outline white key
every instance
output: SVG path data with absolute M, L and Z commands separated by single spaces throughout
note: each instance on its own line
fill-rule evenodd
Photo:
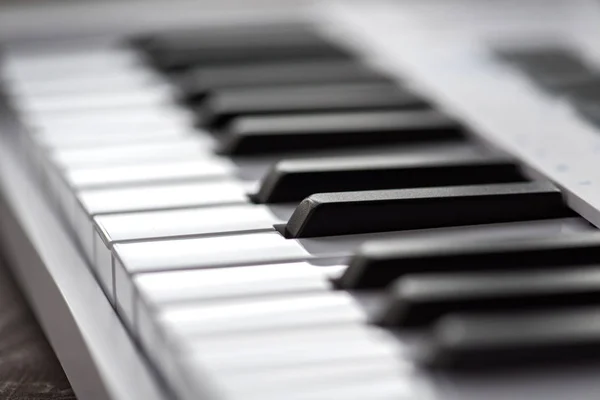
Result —
M 68 132 L 57 134 L 42 134 L 36 135 L 35 141 L 42 147 L 43 151 L 53 151 L 97 148 L 101 146 L 111 146 L 137 143 L 141 144 L 160 143 L 170 140 L 184 139 L 193 134 L 189 128 L 164 129 L 152 130 L 141 129 L 111 128 L 100 132 L 81 130 L 82 134 L 75 134 Z
M 117 304 L 124 298 L 122 306 L 131 307 L 135 302 L 132 278 L 133 273 L 198 268 L 210 268 L 228 266 L 233 266 L 239 264 L 257 264 L 282 261 L 291 261 L 307 259 L 311 256 L 295 241 L 286 240 L 277 232 L 253 233 L 252 234 L 162 241 L 152 242 L 118 243 L 113 246 L 115 259 L 114 264 L 114 279 L 107 283 L 114 281 Z M 132 310 L 124 310 L 130 314 Z
M 93 265 L 101 276 L 105 276 L 108 283 L 112 278 L 112 267 L 113 261 L 112 250 L 115 243 L 134 240 L 144 240 L 173 237 L 173 238 L 207 234 L 212 233 L 241 231 L 248 230 L 272 230 L 273 224 L 284 222 L 264 206 L 249 204 L 217 207 L 145 212 L 136 212 L 124 214 L 100 215 L 94 218 L 95 226 L 95 257 Z
M 200 160 L 168 161 L 135 165 L 74 168 L 64 171 L 67 184 L 75 191 L 105 187 L 128 186 L 139 184 L 166 183 L 189 180 L 207 180 L 234 176 L 234 165 L 226 159 L 215 157 Z
M 145 240 L 155 238 L 182 237 L 187 236 L 265 230 L 272 230 L 274 224 L 284 223 L 294 209 L 282 207 L 274 211 L 270 207 L 249 203 L 245 204 L 223 206 L 215 208 L 203 208 L 132 213 L 113 215 L 104 215 L 96 217 L 95 221 L 103 239 L 108 242 L 115 242 L 137 240 Z
M 416 388 L 408 382 L 392 376 L 386 376 L 371 380 L 350 382 L 334 387 L 319 387 L 315 388 L 307 387 L 301 387 L 296 390 L 292 388 L 269 394 L 259 393 L 255 395 L 245 396 L 240 392 L 234 399 L 276 400 L 284 398 L 287 400 L 328 400 L 333 399 L 356 400 L 402 400 L 423 399 L 422 393 L 416 390 Z
M 71 212 L 70 219 L 73 231 L 77 233 L 78 237 L 90 260 L 94 260 L 94 239 L 93 216 L 104 214 L 159 210 L 227 204 L 244 203 L 248 201 L 245 191 L 241 185 L 234 181 L 221 181 L 216 183 L 210 182 L 187 183 L 153 186 L 142 186 L 130 188 L 99 189 L 83 191 L 77 194 L 78 203 Z
M 133 303 L 133 315 L 126 315 L 125 319 L 132 322 L 132 331 L 138 331 L 139 325 L 138 320 L 155 320 L 157 315 L 181 304 L 217 304 L 238 299 L 262 298 L 296 294 L 326 292 L 332 290 L 328 278 L 338 274 L 347 267 L 343 265 L 335 265 L 319 266 L 302 262 L 269 265 L 237 267 L 218 269 L 179 271 L 139 274 L 133 276 L 137 302 Z M 127 306 L 121 308 L 127 313 Z M 119 302 L 127 300 L 120 297 Z
M 351 362 L 341 361 L 325 362 L 317 364 L 293 366 L 289 368 L 262 370 L 256 371 L 252 370 L 215 376 L 216 380 L 225 388 L 231 388 L 230 392 L 257 392 L 266 393 L 285 390 L 293 388 L 294 392 L 303 388 L 330 387 L 348 383 L 356 380 L 363 381 L 384 376 L 400 379 L 411 371 L 412 367 L 407 360 L 403 360 L 394 355 L 374 355 L 356 359 Z
M 9 80 L 31 80 L 46 81 L 66 76 L 88 76 L 111 75 L 141 68 L 139 57 L 134 51 L 114 47 L 103 46 L 89 49 L 74 49 L 54 50 L 45 54 L 40 54 L 39 52 L 27 54 L 14 52 L 6 57 L 6 75 Z
M 101 93 L 118 92 L 128 90 L 136 90 L 142 88 L 150 88 L 163 85 L 160 79 L 147 71 L 141 70 L 120 73 L 113 75 L 89 76 L 65 76 L 61 78 L 50 80 L 23 80 L 11 82 L 11 90 L 15 96 L 24 97 L 35 97 L 54 96 L 67 94 L 88 93 Z
M 366 328 L 360 325 L 345 324 L 345 325 L 264 333 L 259 335 L 237 335 L 233 337 L 197 341 L 190 347 L 182 339 L 173 342 L 175 351 L 161 352 L 161 346 L 154 346 L 149 353 L 164 374 L 175 382 L 198 382 L 198 377 L 203 376 L 218 385 L 210 387 L 219 391 L 224 388 L 217 383 L 227 382 L 229 377 L 235 378 L 247 372 L 257 373 L 311 366 L 316 366 L 324 362 L 335 363 L 365 360 L 363 359 L 402 357 L 402 350 L 397 341 L 392 342 L 389 336 L 377 328 Z M 233 362 L 224 364 L 218 355 L 224 355 Z M 184 392 L 187 385 L 175 385 Z M 189 394 L 199 392 L 192 386 Z M 300 355 L 297 359 L 290 362 L 296 355 Z M 187 393 L 182 397 L 187 398 Z
M 241 264 L 255 264 L 291 260 L 300 260 L 310 257 L 309 253 L 301 247 L 297 241 L 286 239 L 277 232 L 263 232 L 250 234 L 162 241 L 152 242 L 122 243 L 114 245 L 115 254 L 124 265 L 129 274 L 144 272 L 196 268 L 210 268 L 222 266 L 233 266 Z
M 124 165 L 175 160 L 194 160 L 212 156 L 211 144 L 205 141 L 203 136 L 196 135 L 187 135 L 182 137 L 168 138 L 164 141 L 159 141 L 148 143 L 130 143 L 118 145 L 110 145 L 90 148 L 76 149 L 63 149 L 54 151 L 49 155 L 53 164 L 57 165 L 61 169 L 68 169 L 86 167 L 97 167 L 111 165 Z
M 40 145 L 43 151 L 91 149 L 103 147 L 109 147 L 127 144 L 132 144 L 137 143 L 141 144 L 160 143 L 170 140 L 175 140 L 184 139 L 193 134 L 188 128 L 178 128 L 177 129 L 151 130 L 134 129 L 130 130 L 113 129 L 102 132 L 92 132 L 82 135 L 63 134 L 55 135 L 38 135 L 37 141 Z
M 219 157 L 201 157 L 197 160 L 169 161 L 110 167 L 78 168 L 65 170 L 59 170 L 50 166 L 48 173 L 54 173 L 55 177 L 48 177 L 50 191 L 55 194 L 56 204 L 65 216 L 68 212 L 76 206 L 78 194 L 82 191 L 97 189 L 183 183 L 188 182 L 204 182 L 208 183 L 228 180 L 233 176 L 234 166 L 228 161 Z
M 98 189 L 81 192 L 78 197 L 83 209 L 91 216 L 102 214 L 169 209 L 240 203 L 246 203 L 248 199 L 243 188 L 237 181 L 229 181 L 204 183 L 200 182 L 172 185 L 150 186 L 143 186 L 132 188 Z
M 366 323 L 365 313 L 353 297 L 347 293 L 327 290 L 321 292 L 284 295 L 265 298 L 235 299 L 218 303 L 193 303 L 169 308 L 162 311 L 157 317 L 160 325 L 176 327 L 178 335 L 193 337 L 251 333 L 259 331 L 273 331 L 281 329 L 291 329 L 304 327 L 345 323 Z
M 172 344 L 181 346 L 179 355 L 187 362 L 192 361 L 207 365 L 214 373 L 231 374 L 243 372 L 275 369 L 307 364 L 347 360 L 348 361 L 369 356 L 387 356 L 394 355 L 407 358 L 407 349 L 390 334 L 382 329 L 361 324 L 338 324 L 340 325 L 319 326 L 303 329 L 253 333 L 210 338 L 205 336 L 189 338 L 174 335 Z M 172 332 L 166 329 L 168 338 Z
M 266 296 L 273 296 L 297 293 L 327 291 L 332 288 L 327 278 L 345 269 L 346 265 L 336 265 L 318 266 L 305 262 L 289 263 L 225 268 L 221 269 L 177 271 L 167 272 L 138 274 L 134 278 L 136 288 L 143 303 L 150 307 L 157 309 L 192 301 L 196 303 L 205 302 L 211 303 L 234 299 L 243 299 Z
M 33 128 L 33 132 L 62 133 L 66 131 L 76 135 L 86 131 L 97 132 L 105 132 L 114 129 L 132 130 L 137 129 L 146 129 L 158 130 L 179 129 L 183 126 L 188 127 L 192 125 L 192 118 L 189 113 L 175 106 L 158 106 L 154 105 L 134 108 L 93 110 L 80 110 L 76 113 L 58 113 L 34 115 L 31 119 L 24 122 Z
M 75 95 L 65 95 L 47 96 L 36 98 L 16 98 L 18 107 L 24 112 L 29 114 L 60 113 L 76 113 L 82 110 L 92 110 L 115 109 L 134 107 L 147 107 L 164 105 L 172 102 L 172 96 L 166 88 L 161 88 L 156 87 L 136 90 L 125 90 L 121 92 L 101 93 L 82 93 Z

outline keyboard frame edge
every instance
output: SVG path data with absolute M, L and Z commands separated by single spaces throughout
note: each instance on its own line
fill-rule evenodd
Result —
M 135 345 L 82 257 L 40 190 L 30 170 L 19 156 L 20 151 L 16 137 L 23 132 L 15 121 L 5 99 L 0 92 L 0 247 L 9 267 L 28 300 L 30 305 L 58 358 L 78 398 L 94 400 L 164 400 L 170 397 Z

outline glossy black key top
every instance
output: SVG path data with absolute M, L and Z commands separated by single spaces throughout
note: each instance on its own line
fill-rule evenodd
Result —
M 314 193 L 422 187 L 514 182 L 525 180 L 516 164 L 507 158 L 480 154 L 465 154 L 465 152 L 433 152 L 421 154 L 397 154 L 385 156 L 366 156 L 302 159 L 281 161 L 275 164 L 263 180 L 259 190 L 254 197 L 255 202 L 270 203 L 299 201 Z
M 164 33 L 135 40 L 135 44 L 147 54 L 154 65 L 164 70 L 174 70 L 191 67 L 197 65 L 216 65 L 285 60 L 336 58 L 349 58 L 348 53 L 340 47 L 326 40 L 310 26 L 301 24 L 275 24 L 271 25 L 252 25 L 233 27 L 211 28 Z
M 431 274 L 412 274 L 399 279 L 390 286 L 384 310 L 378 322 L 390 326 L 411 326 L 427 324 L 444 315 L 454 312 L 491 312 L 532 309 L 551 309 L 555 310 L 571 306 L 600 304 L 600 266 L 568 267 L 548 271 L 540 269 L 515 272 L 474 272 Z
M 545 47 L 514 49 L 506 49 L 498 51 L 499 55 L 505 60 L 513 64 L 519 69 L 526 73 L 534 80 L 549 80 L 588 75 L 593 73 L 586 63 L 574 50 L 567 47 L 553 46 L 555 47 Z
M 562 94 L 566 95 L 571 100 L 577 104 L 600 103 L 600 75 L 592 78 L 568 85 L 561 89 Z
M 600 128 L 600 102 L 595 103 L 577 103 L 573 104 L 577 113 L 591 124 L 597 128 Z
M 259 88 L 227 89 L 221 90 L 209 96 L 197 109 L 198 124 L 213 127 L 221 127 L 233 118 L 239 116 L 266 115 L 294 113 L 311 113 L 343 111 L 377 110 L 411 108 L 422 108 L 427 105 L 422 98 L 407 90 L 390 83 L 355 83 L 351 84 L 323 84 L 263 87 Z
M 399 111 L 380 111 L 274 116 L 236 118 L 223 133 L 219 153 L 231 155 L 254 155 L 289 152 L 371 146 L 379 146 L 389 144 L 422 143 L 451 140 L 465 140 L 463 128 L 456 122 L 447 116 L 431 110 L 401 110 Z
M 370 242 L 361 247 L 352 259 L 344 273 L 336 283 L 342 288 L 364 288 L 383 287 L 397 278 L 413 273 L 507 270 L 517 270 L 527 267 L 551 267 L 600 263 L 600 232 L 593 231 L 588 233 L 577 233 L 532 239 L 493 241 L 462 241 L 458 238 L 411 241 L 401 240 L 390 240 Z
M 564 216 L 566 211 L 560 192 L 552 184 L 540 182 L 427 188 L 314 194 L 302 201 L 290 218 L 286 226 L 287 236 L 296 238 L 324 236 L 445 227 L 452 226 L 483 224 L 550 218 Z
M 344 82 L 350 83 L 367 82 L 386 82 L 390 81 L 385 76 L 354 60 L 317 60 L 315 61 L 281 62 L 244 65 L 230 65 L 211 67 L 200 67 L 187 71 L 177 80 L 184 99 L 191 102 L 202 100 L 209 92 L 227 88 L 236 88 L 281 85 L 293 85 L 322 83 L 326 84 Z
M 489 316 L 481 315 L 457 315 L 445 317 L 435 327 L 433 338 L 422 354 L 423 361 L 432 366 L 453 369 L 474 369 L 500 367 L 516 367 L 547 366 L 568 361 L 586 361 L 597 362 L 600 358 L 600 307 L 586 307 L 539 313 L 530 312 Z

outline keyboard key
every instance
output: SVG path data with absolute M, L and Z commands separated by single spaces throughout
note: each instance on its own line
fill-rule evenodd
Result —
M 158 316 L 162 323 L 170 325 L 177 325 L 178 334 L 198 338 L 202 336 L 236 335 L 248 333 L 258 333 L 262 331 L 274 331 L 284 329 L 302 329 L 313 326 L 322 326 L 352 323 L 360 324 L 365 323 L 365 314 L 354 298 L 346 292 L 324 291 L 325 292 L 291 294 L 262 298 L 233 299 L 225 302 L 189 303 L 166 309 Z
M 191 135 L 178 138 L 171 138 L 158 142 L 122 144 L 118 145 L 96 146 L 92 148 L 72 149 L 60 149 L 49 154 L 52 163 L 63 169 L 90 167 L 129 165 L 133 164 L 140 165 L 144 163 L 177 160 L 191 160 L 211 157 L 211 146 L 196 136 Z
M 22 111 L 26 113 L 37 114 L 59 114 L 72 113 L 76 114 L 80 111 L 93 110 L 98 111 L 115 109 L 130 108 L 134 109 L 138 107 L 146 108 L 166 106 L 172 101 L 172 94 L 168 88 L 164 87 L 156 87 L 154 88 L 139 88 L 136 90 L 124 90 L 120 92 L 98 93 L 79 93 L 63 95 L 23 98 L 18 104 Z
M 542 46 L 535 48 L 509 49 L 498 50 L 498 53 L 503 59 L 513 64 L 519 69 L 525 72 L 535 81 L 548 81 L 586 75 L 590 75 L 591 71 L 581 57 L 572 49 L 567 47 L 553 46 Z
M 310 254 L 296 242 L 283 239 L 277 232 L 261 232 L 245 235 L 241 234 L 215 237 L 193 238 L 177 240 L 148 242 L 123 243 L 114 245 L 115 253 L 120 261 L 129 273 L 160 271 L 197 268 L 211 268 L 224 266 L 247 265 L 263 263 L 302 260 L 310 258 Z
M 189 101 L 196 101 L 204 99 L 207 94 L 226 88 L 255 87 L 261 86 L 310 84 L 321 83 L 327 84 L 339 82 L 368 82 L 387 81 L 387 78 L 357 61 L 347 60 L 314 60 L 312 61 L 283 62 L 211 67 L 198 67 L 183 74 L 177 81 L 184 98 Z
M 158 86 L 164 85 L 157 77 L 147 71 L 138 70 L 122 71 L 116 72 L 112 75 L 94 75 L 82 77 L 80 76 L 66 76 L 58 78 L 45 80 L 28 80 L 12 81 L 11 90 L 15 96 L 38 97 L 43 97 L 69 95 L 80 93 L 93 93 L 118 92 L 129 90 L 137 90 L 143 88 L 151 89 Z
M 262 181 L 261 187 L 253 199 L 260 203 L 273 203 L 299 201 L 314 193 L 410 188 L 417 187 L 463 185 L 471 184 L 516 182 L 524 180 L 518 166 L 505 157 L 497 157 L 486 155 L 445 152 L 416 154 L 408 153 L 394 155 L 320 158 L 289 160 L 281 161 L 274 165 Z
M 70 187 L 77 190 L 107 187 L 131 186 L 157 183 L 174 183 L 184 181 L 191 181 L 214 180 L 231 177 L 234 171 L 234 165 L 228 161 L 214 157 L 206 159 L 177 161 L 168 161 L 130 165 L 73 168 L 65 171 L 65 180 Z
M 265 230 L 273 230 L 272 225 L 281 222 L 286 216 L 285 209 L 281 214 L 264 206 L 251 204 L 241 204 L 239 205 L 225 205 L 217 207 L 180 209 L 172 210 L 137 212 L 122 214 L 112 214 L 96 216 L 95 221 L 103 237 L 108 243 L 115 242 L 190 236 Z
M 584 87 L 587 85 L 595 85 L 599 78 L 599 76 L 595 73 L 590 72 L 586 74 L 582 73 L 557 77 L 549 76 L 551 77 L 537 77 L 536 81 L 537 85 L 551 93 L 561 96 L 569 96 L 577 93 L 580 87 Z
M 148 186 L 131 188 L 99 189 L 80 192 L 78 198 L 83 208 L 91 215 L 165 209 L 171 209 L 209 205 L 217 205 L 231 203 L 242 203 L 246 202 L 245 190 L 235 181 L 224 181 L 211 183 L 184 183 L 175 185 Z
M 93 76 L 112 76 L 123 73 L 134 73 L 139 71 L 140 64 L 138 55 L 126 49 L 121 48 L 92 45 L 86 43 L 83 48 L 61 49 L 53 48 L 52 53 L 42 54 L 38 49 L 34 52 L 27 54 L 11 51 L 11 55 L 5 59 L 3 71 L 9 81 L 28 81 L 47 82 L 55 79 L 92 77 Z M 45 46 L 50 44 L 46 42 Z
M 543 267 L 591 264 L 600 262 L 600 234 L 595 229 L 589 232 L 561 234 L 552 237 L 524 238 L 520 240 L 492 240 L 478 241 L 476 237 L 469 240 L 462 240 L 458 237 L 444 239 L 403 241 L 395 240 L 369 242 L 362 246 L 350 262 L 349 267 L 337 282 L 339 286 L 347 289 L 354 288 L 363 288 L 382 287 L 399 277 L 412 273 L 427 272 L 480 271 L 519 269 L 525 267 Z
M 181 335 L 177 325 L 168 325 L 168 331 L 176 338 L 181 338 L 178 342 L 188 357 L 197 357 L 198 361 L 204 360 L 211 370 L 226 373 L 239 373 L 243 371 L 264 370 L 290 367 L 295 365 L 310 364 L 338 360 L 349 361 L 369 355 L 373 356 L 386 355 L 397 351 L 400 358 L 399 346 L 393 337 L 383 330 L 361 324 L 344 324 L 300 330 L 285 330 L 266 332 L 260 335 L 224 335 L 220 337 L 210 338 L 205 337 L 197 338 Z
M 446 314 L 454 312 L 493 312 L 515 310 L 550 308 L 556 310 L 570 306 L 597 304 L 600 299 L 600 270 L 591 266 L 581 267 L 571 267 L 549 271 L 545 271 L 539 265 L 537 270 L 513 272 L 483 272 L 432 274 L 410 274 L 395 281 L 389 290 L 384 311 L 378 323 L 391 326 L 410 326 L 427 324 Z
M 310 26 L 298 24 L 264 25 L 253 25 L 219 28 L 210 28 L 158 34 L 149 37 L 137 39 L 136 43 L 149 57 L 152 63 L 159 68 L 167 71 L 188 68 L 198 65 L 215 65 L 248 63 L 257 62 L 270 62 L 278 60 L 298 60 L 332 58 L 345 58 L 349 57 L 348 53 L 341 48 L 325 40 Z
M 286 240 L 275 231 L 246 234 L 167 240 L 148 242 L 117 243 L 113 246 L 115 259 L 114 278 L 108 273 L 109 282 L 104 282 L 110 290 L 114 281 L 114 292 L 118 302 L 118 298 L 131 299 L 134 292 L 132 285 L 132 276 L 137 273 L 181 270 L 188 269 L 202 269 L 282 262 L 301 261 L 312 258 L 312 255 L 297 242 Z
M 192 121 L 189 114 L 185 111 L 171 106 L 154 105 L 149 106 L 130 108 L 115 108 L 99 110 L 95 109 L 80 110 L 75 113 L 50 113 L 34 115 L 24 123 L 32 127 L 32 133 L 45 132 L 52 134 L 68 132 L 73 136 L 77 133 L 84 134 L 91 131 L 99 135 L 118 129 L 122 131 L 141 130 L 171 130 L 184 129 L 190 126 Z
M 79 135 L 73 134 L 73 132 L 65 131 L 63 133 L 49 134 L 40 134 L 35 139 L 37 144 L 51 151 L 59 150 L 78 149 L 96 149 L 102 146 L 110 146 L 137 143 L 163 143 L 170 140 L 174 141 L 187 138 L 193 133 L 190 129 L 183 130 L 179 129 L 175 130 L 170 129 L 164 130 L 125 130 L 115 129 L 101 134 L 97 134 L 93 131 Z
M 256 117 L 243 117 L 235 119 L 223 133 L 219 152 L 230 155 L 252 155 L 287 152 L 373 146 L 454 140 L 464 140 L 463 128 L 450 118 L 435 111 L 424 110 L 422 111 L 380 111 L 348 113 L 327 113 L 320 115 L 295 115 Z
M 554 218 L 569 215 L 568 210 L 562 200 L 561 194 L 553 185 L 546 183 L 523 183 L 389 190 L 314 194 L 302 201 L 286 225 L 285 230 L 288 237 L 312 237 L 414 229 L 423 229 L 462 225 L 485 224 L 535 219 Z
M 191 303 L 196 304 L 219 303 L 256 298 L 264 298 L 279 297 L 291 294 L 330 292 L 331 284 L 326 277 L 335 275 L 346 267 L 342 265 L 314 265 L 307 262 L 289 263 L 224 268 L 136 274 L 133 278 L 139 300 L 140 312 L 159 313 L 165 309 Z
M 295 113 L 312 113 L 342 111 L 380 110 L 406 108 L 422 108 L 426 106 L 425 101 L 413 93 L 389 83 L 357 83 L 353 84 L 328 84 L 266 87 L 256 88 L 224 89 L 209 96 L 196 110 L 199 124 L 218 128 L 222 127 L 234 117 L 241 116 Z
M 146 240 L 174 239 L 187 237 L 242 233 L 247 232 L 272 231 L 273 225 L 283 222 L 282 216 L 266 207 L 250 204 L 226 205 L 216 207 L 206 207 L 172 210 L 153 211 L 116 214 L 99 215 L 94 218 L 95 227 L 94 238 L 94 257 L 93 264 L 98 275 L 108 282 L 112 281 L 113 246 L 118 243 Z M 284 219 L 290 214 L 283 214 Z
M 261 371 L 252 371 L 223 378 L 223 383 L 230 391 L 239 392 L 239 396 L 235 398 L 263 399 L 268 394 L 274 396 L 279 393 L 280 398 L 286 398 L 291 393 L 290 387 L 295 395 L 304 396 L 311 390 L 319 389 L 323 391 L 323 396 L 332 394 L 331 390 L 342 389 L 347 389 L 350 382 L 362 381 L 365 385 L 384 376 L 389 376 L 390 381 L 406 383 L 400 377 L 399 371 L 404 371 L 406 361 L 393 356 L 368 356 L 350 363 L 337 361 L 320 363 L 313 365 L 299 365 L 295 367 Z M 382 398 L 389 400 L 393 399 L 398 400 L 402 397 L 391 397 L 388 392 L 388 396 Z M 371 391 L 366 397 L 373 400 L 375 394 Z M 345 396 L 342 398 L 347 399 L 352 397 Z M 347 392 L 348 396 L 353 395 Z M 357 394 L 356 398 L 360 399 Z
M 576 112 L 587 121 L 596 128 L 600 128 L 600 103 L 595 103 L 574 103 L 573 105 Z
M 366 358 L 381 361 L 401 358 L 402 354 L 398 351 L 397 346 L 385 332 L 376 332 L 372 329 L 352 324 L 345 324 L 334 326 L 320 326 L 312 329 L 292 330 L 282 330 L 264 333 L 260 335 L 225 335 L 210 341 L 205 337 L 179 349 L 182 354 L 177 364 L 181 364 L 181 373 L 197 377 L 199 373 L 209 372 L 210 376 L 219 377 L 221 382 L 228 382 L 228 378 L 240 378 L 247 373 L 262 373 L 266 374 L 298 367 L 313 367 L 329 363 L 357 363 Z M 299 386 L 292 396 L 296 399 L 314 399 L 324 400 L 333 398 L 362 399 L 368 398 L 383 399 L 376 394 L 379 390 L 378 380 L 368 380 L 363 377 L 360 384 L 354 385 L 345 384 L 335 392 L 328 386 L 319 385 L 315 388 Z M 242 386 L 238 389 L 234 386 L 226 385 L 228 392 L 235 395 L 231 398 L 274 399 L 288 398 L 283 386 L 273 380 L 271 387 L 275 391 L 250 391 L 247 386 Z M 401 369 L 392 371 L 394 376 L 385 373 L 380 376 L 399 390 L 389 393 L 387 399 L 404 399 L 415 388 L 408 384 L 409 380 L 397 379 Z M 348 392 L 355 392 L 357 387 L 361 388 L 360 395 L 353 396 Z M 315 390 L 321 393 L 317 395 L 309 393 Z M 185 338 L 183 342 L 191 342 L 190 338 Z M 399 366 L 406 366 L 401 361 Z
M 558 362 L 577 361 L 597 361 L 600 354 L 600 309 L 591 307 L 560 311 L 537 313 L 529 312 L 491 316 L 477 315 L 459 315 L 446 317 L 436 325 L 434 339 L 423 357 L 426 363 L 438 367 L 461 369 L 496 367 L 529 367 L 533 365 L 544 366 Z
M 220 181 L 218 182 L 200 182 L 116 188 L 95 189 L 82 191 L 77 194 L 76 203 L 69 212 L 68 216 L 72 230 L 76 233 L 90 261 L 94 259 L 93 244 L 94 238 L 93 217 L 103 214 L 120 213 L 201 207 L 217 205 L 243 204 L 248 201 L 245 191 L 239 183 L 232 181 Z
M 600 102 L 600 76 L 572 83 L 569 85 L 562 88 L 562 93 L 568 97 L 572 101 L 577 104 L 598 103 Z

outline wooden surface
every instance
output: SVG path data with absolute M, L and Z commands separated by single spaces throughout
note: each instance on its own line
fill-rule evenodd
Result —
M 5 267 L 4 262 L 0 260 L 0 400 L 24 400 L 53 399 L 67 400 L 76 399 L 65 375 L 59 363 L 11 276 Z

